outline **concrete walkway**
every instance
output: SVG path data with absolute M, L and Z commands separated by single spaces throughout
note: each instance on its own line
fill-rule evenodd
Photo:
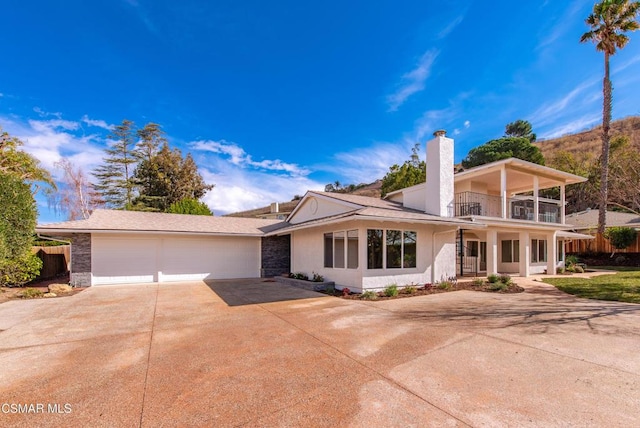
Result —
M 569 296 L 539 282 L 517 279 L 527 289 L 526 293 L 506 295 L 464 291 L 380 302 L 360 302 L 328 297 L 282 284 L 252 280 L 203 283 L 95 287 L 69 298 L 7 302 L 0 306 L 0 426 L 252 426 L 590 426 L 640 426 L 640 305 L 584 300 Z M 44 405 L 42 413 L 14 413 L 18 404 Z

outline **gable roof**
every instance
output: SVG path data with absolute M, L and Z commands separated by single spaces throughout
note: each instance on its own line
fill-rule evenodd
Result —
M 565 220 L 568 225 L 573 225 L 573 229 L 578 230 L 597 229 L 598 225 L 598 217 L 599 213 L 597 209 L 594 209 L 566 215 Z M 606 218 L 606 226 L 609 227 L 623 226 L 628 227 L 640 228 L 640 216 L 635 214 L 612 211 L 607 211 Z
M 36 228 L 36 232 L 48 234 L 57 233 L 105 233 L 114 232 L 137 233 L 171 233 L 194 234 L 227 235 L 261 236 L 265 233 L 285 225 L 281 220 L 266 219 L 221 217 L 129 211 L 97 209 L 93 212 L 89 219 L 41 225 Z
M 308 191 L 295 209 L 291 213 L 287 219 L 288 222 L 303 205 L 303 202 L 310 197 L 318 197 L 327 200 L 332 200 L 348 207 L 354 210 L 370 207 L 380 208 L 399 211 L 406 210 L 401 203 L 378 198 L 351 194 L 317 191 Z

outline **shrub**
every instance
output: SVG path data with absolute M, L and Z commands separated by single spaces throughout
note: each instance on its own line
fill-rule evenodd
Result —
M 300 280 L 309 280 L 308 276 L 306 274 L 302 273 L 294 273 L 292 277 L 292 278 Z
M 617 265 L 621 265 L 625 263 L 627 260 L 626 256 L 620 255 L 615 258 L 615 262 Z
M 483 285 L 485 281 L 480 278 L 474 278 L 472 282 L 473 286 L 477 286 L 478 287 Z
M 398 288 L 396 284 L 392 284 L 385 288 L 384 291 L 385 296 L 390 297 L 394 297 L 398 295 Z
M 566 272 L 571 273 L 575 273 L 576 269 L 575 271 L 576 265 L 571 265 L 566 268 Z
M 565 265 L 567 268 L 577 264 L 578 262 L 578 257 L 574 255 L 567 255 L 565 259 Z
M 584 273 L 584 269 L 583 267 L 579 265 L 574 265 L 573 268 L 575 273 Z
M 453 284 L 449 281 L 443 281 L 438 284 L 438 288 L 440 289 L 447 290 L 451 289 Z
M 321 275 L 317 273 L 314 272 L 312 273 L 313 277 L 312 281 L 315 282 L 324 282 L 324 277 Z
M 42 297 L 43 293 L 42 291 L 34 288 L 27 288 L 18 295 L 22 298 L 28 299 Z
M 496 282 L 490 284 L 489 289 L 492 291 L 503 291 L 507 290 L 508 286 L 508 285 L 502 282 Z
M 360 299 L 367 300 L 377 300 L 378 296 L 374 291 L 368 290 L 366 291 L 365 291 L 360 295 Z
M 10 287 L 17 286 L 21 286 L 35 279 L 39 273 L 42 266 L 42 261 L 34 254 L 27 252 L 21 256 L 13 258 L 0 259 L 0 286 L 6 286 Z
M 408 294 L 414 294 L 417 290 L 417 288 L 416 287 L 411 285 L 404 288 L 403 291 Z
M 203 202 L 196 199 L 190 198 L 186 198 L 173 203 L 167 208 L 167 213 L 181 214 L 198 215 L 202 215 L 213 216 L 213 214 L 209 207 Z
M 332 294 L 336 293 L 335 292 L 335 286 L 332 284 L 328 284 L 325 289 L 327 293 Z
M 507 274 L 503 274 L 499 276 L 499 281 L 504 284 L 507 285 L 511 284 L 512 280 L 510 276 Z
M 492 274 L 487 277 L 487 281 L 492 284 L 495 283 L 497 283 L 499 280 L 499 276 L 496 274 Z
M 607 238 L 615 249 L 622 250 L 628 247 L 636 241 L 638 233 L 634 228 L 628 227 L 610 227 L 605 230 L 604 237 Z

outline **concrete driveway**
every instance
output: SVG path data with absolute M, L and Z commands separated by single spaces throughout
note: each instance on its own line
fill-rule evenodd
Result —
M 119 286 L 89 289 L 69 298 L 8 302 L 0 305 L 0 426 L 385 426 L 640 426 L 640 305 L 581 300 L 556 291 L 551 287 L 526 281 L 527 293 L 503 295 L 465 291 L 371 303 L 332 298 L 272 282 L 248 280 L 223 282 Z

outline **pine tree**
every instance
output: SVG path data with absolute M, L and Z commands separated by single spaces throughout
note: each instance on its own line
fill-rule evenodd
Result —
M 134 122 L 125 119 L 121 124 L 116 126 L 109 138 L 115 141 L 113 145 L 105 149 L 106 156 L 103 159 L 104 164 L 96 168 L 93 174 L 96 178 L 97 182 L 94 187 L 109 207 L 120 209 L 127 209 L 133 201 L 135 196 L 135 184 L 133 180 L 133 175 L 135 164 L 137 160 L 135 153 L 134 128 Z
M 151 160 L 158 152 L 160 147 L 167 143 L 165 136 L 165 132 L 162 130 L 161 125 L 151 122 L 145 125 L 142 129 L 137 130 L 136 134 L 140 140 L 139 141 L 136 146 L 135 152 L 139 160 Z

